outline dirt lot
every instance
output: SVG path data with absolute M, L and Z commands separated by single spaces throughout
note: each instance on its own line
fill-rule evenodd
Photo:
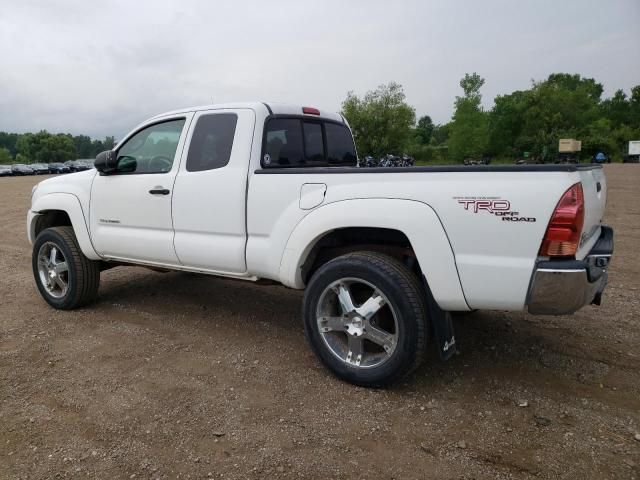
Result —
M 606 167 L 610 189 L 606 221 L 616 229 L 616 251 L 603 307 L 588 307 L 572 317 L 546 318 L 519 313 L 479 312 L 456 321 L 461 353 L 448 363 L 440 363 L 432 351 L 425 365 L 403 384 L 387 390 L 367 390 L 339 382 L 320 366 L 305 343 L 299 314 L 301 294 L 278 286 L 262 286 L 180 273 L 156 273 L 140 268 L 118 268 L 103 273 L 99 304 L 78 311 L 63 312 L 50 309 L 36 292 L 30 268 L 30 249 L 25 236 L 25 218 L 31 187 L 42 177 L 0 178 L 0 478 L 494 478 L 640 478 L 640 455 L 640 393 L 640 165 L 610 165 Z

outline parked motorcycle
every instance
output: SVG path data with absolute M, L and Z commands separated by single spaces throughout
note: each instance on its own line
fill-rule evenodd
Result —
M 414 158 L 406 154 L 399 156 L 388 154 L 383 156 L 378 160 L 371 156 L 365 156 L 363 160 L 358 166 L 369 168 L 375 167 L 383 167 L 387 168 L 396 167 L 409 167 L 415 164 Z
M 407 167 L 414 166 L 415 162 L 415 159 L 412 157 L 406 154 L 403 154 L 402 157 L 402 165 L 400 166 Z
M 395 167 L 396 165 L 396 157 L 390 154 L 386 154 L 388 155 L 383 156 L 378 163 L 378 166 L 383 167 Z
M 362 163 L 359 165 L 362 167 L 370 168 L 378 166 L 378 162 L 371 156 L 365 156 Z

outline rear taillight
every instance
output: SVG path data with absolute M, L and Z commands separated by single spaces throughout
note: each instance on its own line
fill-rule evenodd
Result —
M 310 107 L 304 107 L 302 108 L 303 114 L 314 115 L 320 115 L 320 111 L 316 108 Z
M 542 256 L 555 257 L 565 257 L 574 256 L 578 248 L 581 234 L 584 222 L 584 197 L 582 187 L 580 183 L 576 183 L 565 192 L 558 203 L 554 211 L 545 234 L 539 254 Z

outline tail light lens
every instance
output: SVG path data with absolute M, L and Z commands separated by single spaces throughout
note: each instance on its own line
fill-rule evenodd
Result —
M 576 183 L 565 192 L 561 198 L 554 211 L 543 240 L 540 252 L 540 256 L 557 257 L 563 257 L 574 256 L 578 248 L 581 234 L 584 222 L 584 197 L 582 187 L 580 183 Z

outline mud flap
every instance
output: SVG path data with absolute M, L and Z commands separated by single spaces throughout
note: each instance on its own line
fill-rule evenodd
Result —
M 455 336 L 452 318 L 450 312 L 444 311 L 438 306 L 432 294 L 424 276 L 423 277 L 427 300 L 427 306 L 430 320 L 441 360 L 449 360 L 457 351 Z

